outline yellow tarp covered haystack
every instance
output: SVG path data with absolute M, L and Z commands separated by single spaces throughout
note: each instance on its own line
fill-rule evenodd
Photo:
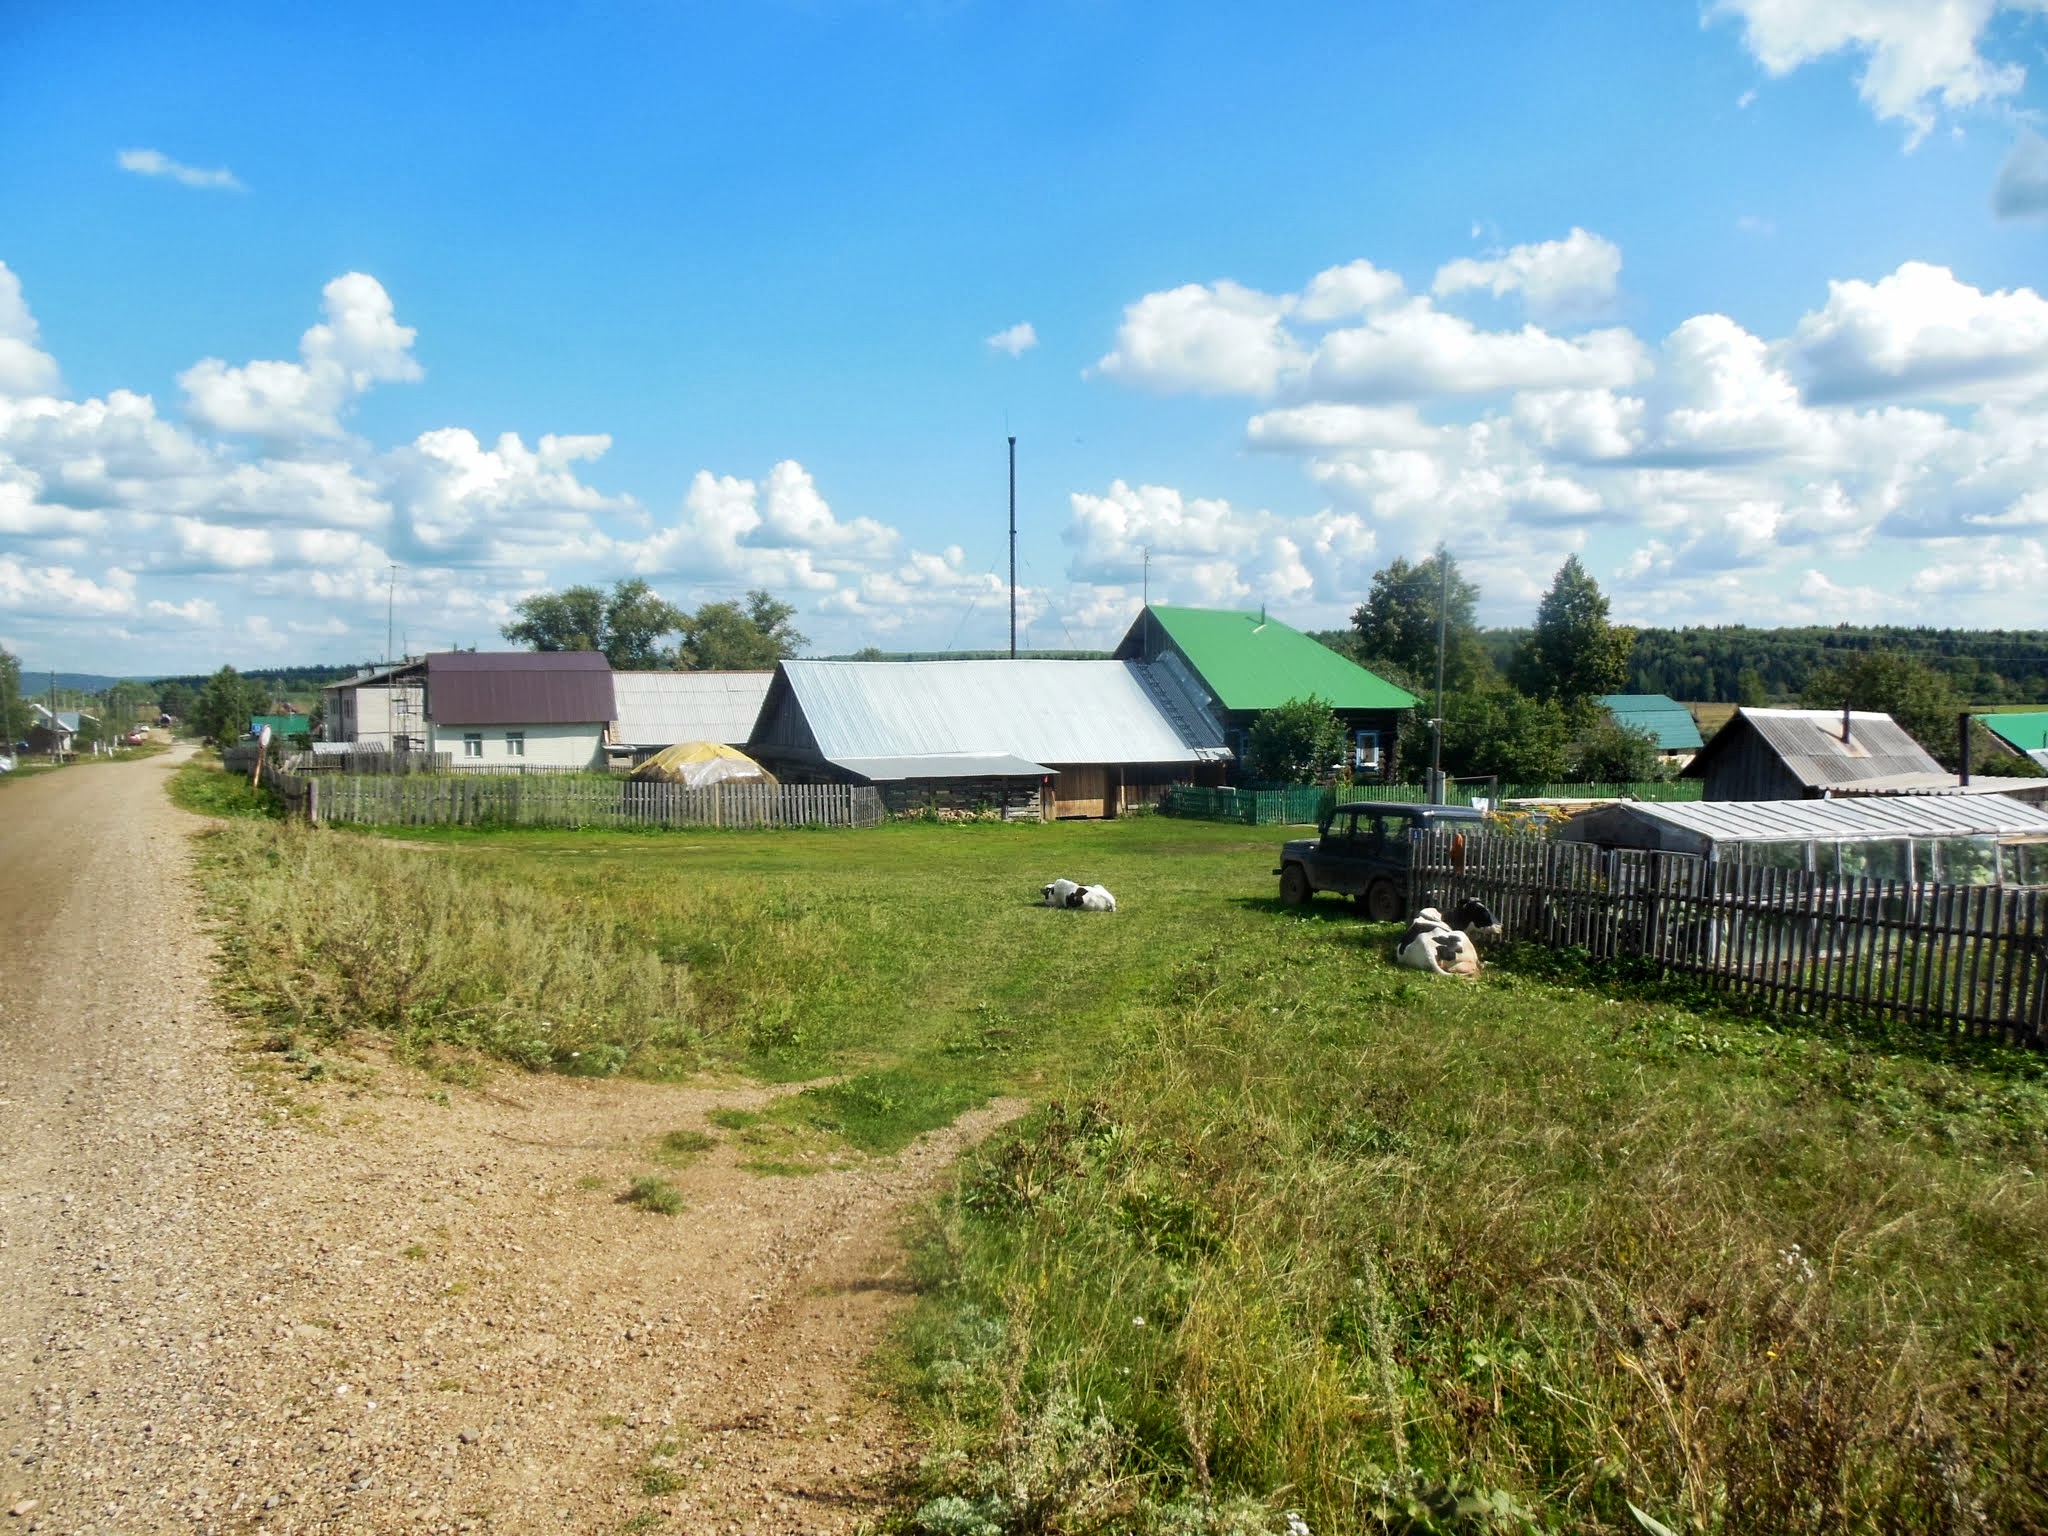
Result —
M 778 782 L 767 770 L 739 750 L 722 744 L 698 741 L 672 745 L 649 758 L 633 771 L 633 779 L 673 782 L 695 789 L 721 783 L 774 785 Z

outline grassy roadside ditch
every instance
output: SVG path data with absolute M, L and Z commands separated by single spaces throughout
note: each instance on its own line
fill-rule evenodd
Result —
M 1025 1093 L 1042 1107 L 966 1161 L 953 1192 L 914 1229 L 920 1298 L 886 1372 L 931 1448 L 896 1524 L 923 1536 L 1055 1532 L 1284 1532 L 1290 1509 L 1313 1531 L 1644 1531 L 1630 1505 L 1675 1531 L 2048 1530 L 2048 1275 L 2048 1093 L 2038 1058 L 1889 1031 L 1775 1026 L 1669 992 L 1602 995 L 1614 982 L 1518 959 L 1468 986 L 1393 970 L 1390 937 L 1330 903 L 1293 915 L 1271 901 L 1273 835 L 1160 820 L 1045 827 L 891 825 L 870 833 L 352 835 L 239 817 L 211 836 L 206 865 L 239 1008 L 279 1039 L 334 1041 L 376 1030 L 427 1061 L 449 1053 L 537 1069 L 670 1076 L 707 1067 L 813 1086 L 729 1126 L 767 1173 L 800 1173 L 834 1156 L 889 1151 L 996 1092 Z M 1110 884 L 1121 910 L 1102 920 L 1032 906 L 1037 886 L 1058 873 Z

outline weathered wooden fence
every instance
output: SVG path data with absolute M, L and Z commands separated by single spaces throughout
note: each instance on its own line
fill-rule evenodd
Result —
M 1167 789 L 1160 799 L 1160 813 L 1184 818 L 1240 822 L 1247 825 L 1311 824 L 1316 820 L 1318 803 L 1327 791 L 1317 785 L 1262 789 L 1175 785 Z M 1695 801 L 1701 798 L 1703 783 L 1695 779 L 1603 784 L 1515 784 L 1499 786 L 1498 799 L 1631 799 L 1643 801 Z M 1426 803 L 1429 798 L 1426 785 L 1357 784 L 1339 787 L 1334 792 L 1338 801 Z M 1488 792 L 1485 786 L 1448 785 L 1445 798 L 1451 804 L 1468 805 Z
M 788 786 L 727 784 L 693 789 L 678 784 L 632 780 L 454 774 L 437 777 L 379 778 L 347 774 L 317 777 L 313 817 L 319 822 L 373 825 L 509 825 L 566 827 L 689 826 L 701 827 L 876 826 L 884 819 L 881 799 L 873 786 Z
M 1436 832 L 1415 841 L 1410 859 L 1414 900 L 1447 912 L 1468 895 L 1482 900 L 1500 919 L 1508 937 L 1585 950 L 1596 959 L 1639 958 L 1786 1012 L 1844 1010 L 1946 1025 L 1953 1031 L 2048 1046 L 2048 890 L 1846 879 L 1708 861 L 1690 855 L 1599 849 L 1585 844 Z
M 290 771 L 304 773 L 362 774 L 381 776 L 449 772 L 453 762 L 452 753 L 370 751 L 336 753 L 294 752 L 286 760 L 285 766 Z

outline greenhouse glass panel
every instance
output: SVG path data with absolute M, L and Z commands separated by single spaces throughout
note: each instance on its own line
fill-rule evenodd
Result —
M 1901 841 L 1872 841 L 1840 844 L 1840 867 L 1843 878 L 1901 882 L 1907 879 L 1906 844 Z
M 1941 878 L 1945 883 L 1965 885 L 1980 885 L 1996 883 L 1995 842 L 1989 837 L 1958 837 L 1941 839 Z
M 1930 838 L 1912 839 L 1911 847 L 1912 855 L 1911 879 L 1920 883 L 1931 883 L 1941 878 L 1936 850 L 1938 840 Z

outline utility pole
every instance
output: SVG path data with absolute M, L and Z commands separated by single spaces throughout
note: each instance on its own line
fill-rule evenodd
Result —
M 1437 551 L 1440 573 L 1438 649 L 1433 729 L 1430 801 L 1434 804 L 1445 803 L 1441 763 L 1444 707 L 1444 692 L 1448 597 L 1448 557 L 1444 544 L 1440 542 Z
M 1012 434 L 1008 439 L 1009 486 L 1009 551 L 1010 659 L 1017 659 L 1016 582 L 1016 438 Z

